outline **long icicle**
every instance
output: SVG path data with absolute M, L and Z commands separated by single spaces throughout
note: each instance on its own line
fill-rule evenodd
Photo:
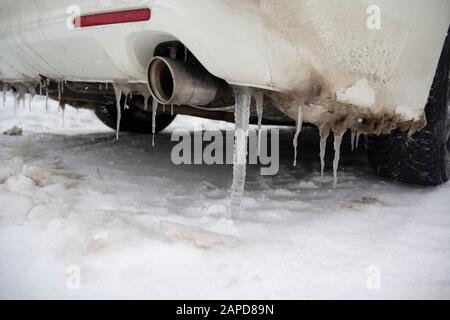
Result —
M 175 105 L 171 104 L 171 114 L 173 117 L 174 106 Z
M 356 150 L 358 149 L 359 141 L 361 134 L 359 131 L 356 135 L 355 140 L 355 150 Z
M 153 98 L 152 105 L 152 147 L 156 146 L 155 145 L 155 141 L 156 123 L 156 116 L 158 104 L 158 102 L 157 100 Z
M 249 126 L 251 94 L 249 87 L 233 87 L 236 101 L 235 108 L 235 120 L 233 166 L 233 180 L 231 188 L 231 213 L 233 217 L 235 217 L 240 214 L 241 206 L 245 183 L 246 175 L 247 151 L 247 142 Z
M 293 166 L 295 167 L 297 164 L 297 154 L 298 138 L 302 128 L 303 122 L 303 106 L 299 106 L 298 109 L 297 113 L 296 130 L 293 141 L 294 153 L 294 157 Z
M 344 132 L 345 132 L 345 130 L 341 133 L 334 133 L 334 149 L 335 153 L 333 163 L 333 189 L 335 189 L 337 185 L 337 177 L 338 167 L 340 159 L 340 149 Z
M 144 101 L 144 110 L 146 110 L 147 112 L 148 106 L 148 102 L 149 96 L 147 95 L 143 95 Z
M 320 152 L 319 157 L 320 155 L 321 171 L 321 177 L 322 179 L 324 175 L 325 161 L 325 156 L 327 140 L 330 132 L 330 129 L 327 127 L 320 127 L 319 133 L 320 137 Z
M 117 84 L 113 83 L 113 88 L 115 93 L 116 101 L 117 114 L 116 129 L 116 140 L 120 139 L 119 138 L 119 136 L 121 117 L 121 100 L 122 92 L 120 88 Z
M 15 102 L 14 100 L 15 104 L 14 103 L 15 107 L 14 116 L 17 117 L 17 110 L 19 102 L 18 99 L 18 92 L 16 92 L 14 96 Z
M 36 93 L 35 87 L 34 85 L 30 85 L 28 88 L 29 94 L 29 112 L 31 112 L 32 106 L 31 108 L 32 104 L 32 100 L 34 97 Z
M 65 126 L 65 116 L 64 118 L 65 112 L 65 105 L 63 105 L 65 104 L 61 105 L 61 111 L 62 125 L 63 129 Z
M 61 81 L 62 80 L 58 81 L 58 89 L 57 87 L 58 93 L 58 111 L 61 111 Z
M 7 87 L 7 83 L 3 83 L 3 89 L 2 87 L 3 93 L 3 107 L 7 106 L 6 105 L 6 99 Z
M 350 130 L 351 147 L 351 151 L 354 151 L 355 149 L 355 143 L 356 135 L 356 131 L 355 131 L 351 129 Z
M 48 110 L 48 98 L 49 100 L 48 88 L 46 88 L 46 93 L 45 104 L 45 108 L 47 112 Z
M 258 157 L 260 155 L 261 139 L 261 130 L 262 124 L 263 110 L 264 96 L 262 92 L 262 91 L 253 89 L 255 90 L 252 90 L 253 96 L 255 100 L 257 112 L 258 122 L 258 142 L 257 153 Z

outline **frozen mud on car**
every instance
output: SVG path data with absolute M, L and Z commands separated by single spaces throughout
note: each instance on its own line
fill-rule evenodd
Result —
M 240 216 L 232 218 L 228 215 L 233 166 L 173 165 L 170 155 L 173 144 L 170 134 L 175 128 L 233 130 L 232 124 L 179 117 L 163 132 L 156 135 L 153 149 L 151 135 L 122 134 L 117 142 L 115 133 L 101 124 L 90 111 L 67 108 L 64 115 L 64 123 L 55 103 L 49 102 L 49 111 L 45 112 L 45 98 L 34 100 L 31 112 L 20 107 L 15 111 L 13 98 L 7 97 L 6 107 L 0 110 L 0 132 L 15 127 L 22 129 L 21 135 L 0 135 L 0 298 L 308 298 L 450 298 L 450 246 L 449 184 L 430 189 L 400 185 L 374 177 L 366 161 L 363 137 L 356 152 L 351 152 L 350 138 L 344 135 L 337 189 L 332 189 L 333 140 L 328 141 L 324 179 L 320 178 L 319 137 L 313 128 L 303 128 L 299 141 L 299 159 L 296 167 L 292 166 L 294 129 L 283 129 L 280 134 L 280 170 L 277 176 L 260 176 L 259 166 L 249 166 Z

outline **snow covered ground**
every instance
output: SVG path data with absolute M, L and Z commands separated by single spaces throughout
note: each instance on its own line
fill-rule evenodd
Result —
M 157 135 L 155 148 L 151 148 L 151 136 L 121 134 L 120 141 L 115 141 L 115 133 L 102 125 L 90 111 L 66 108 L 64 126 L 54 101 L 46 113 L 44 99 L 35 97 L 31 112 L 19 106 L 15 117 L 13 98 L 8 95 L 6 108 L 0 107 L 0 132 L 17 125 L 23 129 L 23 136 L 0 135 L 0 298 L 158 298 L 167 299 L 190 298 L 287 298 L 450 298 L 450 184 L 435 188 L 418 188 L 400 185 L 374 177 L 368 167 L 362 146 L 355 154 L 349 151 L 349 139 L 345 139 L 337 189 L 332 191 L 331 148 L 328 153 L 325 180 L 320 179 L 319 146 L 317 132 L 305 128 L 300 137 L 300 158 L 297 168 L 292 167 L 292 130 L 281 131 L 281 166 L 278 176 L 260 176 L 258 166 L 249 166 L 241 216 L 232 220 L 226 215 L 229 204 L 232 167 L 199 165 L 174 166 L 170 160 L 171 147 L 170 131 L 178 127 L 187 127 L 194 130 L 215 128 L 232 129 L 233 125 L 182 117 L 178 118 L 164 133 Z

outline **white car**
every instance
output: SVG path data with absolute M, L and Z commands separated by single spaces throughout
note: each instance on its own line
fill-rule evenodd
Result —
M 409 183 L 436 185 L 448 181 L 448 127 L 447 110 L 449 58 L 448 32 L 450 19 L 450 0 L 339 0 L 45 0 L 2 0 L 0 4 L 0 80 L 5 90 L 13 89 L 19 99 L 26 93 L 47 95 L 76 107 L 94 108 L 100 119 L 113 128 L 117 126 L 118 110 L 121 114 L 121 131 L 160 131 L 171 122 L 175 114 L 186 114 L 233 121 L 236 87 L 251 87 L 255 96 L 264 96 L 264 123 L 283 124 L 301 120 L 317 126 L 323 139 L 331 132 L 338 138 L 348 129 L 368 136 L 367 146 L 370 163 L 379 174 Z M 152 109 L 147 104 L 157 107 L 160 103 L 174 107 L 159 110 L 156 128 L 152 128 Z M 117 111 L 116 101 L 122 103 Z

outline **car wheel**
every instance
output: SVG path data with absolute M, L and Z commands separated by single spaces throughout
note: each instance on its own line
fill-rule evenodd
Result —
M 417 133 L 410 135 L 405 132 L 395 131 L 389 135 L 379 136 L 370 135 L 367 140 L 368 152 L 368 158 L 371 166 L 379 175 L 412 184 L 425 185 L 439 185 L 449 180 L 449 171 L 448 154 L 450 149 L 448 108 L 449 96 L 449 63 L 450 57 L 449 40 L 447 36 L 434 79 L 425 111 L 427 122 L 426 127 Z

